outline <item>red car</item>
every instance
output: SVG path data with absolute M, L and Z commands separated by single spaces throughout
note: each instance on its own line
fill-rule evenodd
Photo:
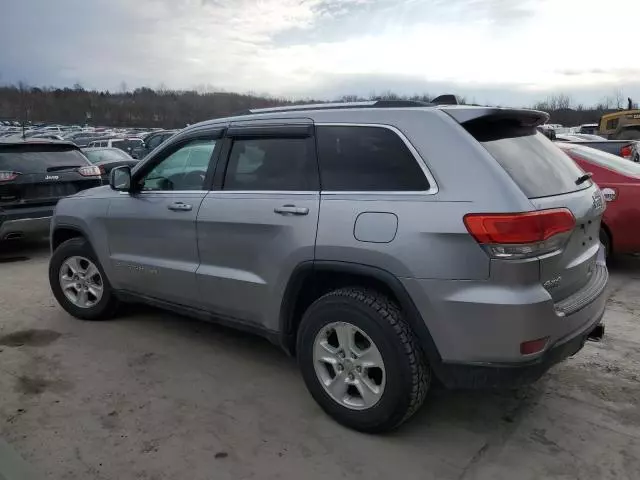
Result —
M 601 189 L 607 202 L 607 208 L 604 214 L 600 235 L 601 239 L 607 250 L 607 255 L 614 253 L 640 253 L 640 164 L 622 158 L 602 151 L 580 145 L 575 145 L 567 143 L 556 144 L 566 153 L 586 172 L 592 173 L 592 179 Z

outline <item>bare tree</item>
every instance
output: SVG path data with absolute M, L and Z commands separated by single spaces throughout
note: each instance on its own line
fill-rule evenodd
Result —
M 615 108 L 620 109 L 624 108 L 624 96 L 622 90 L 619 88 L 613 91 L 613 102 L 615 106 Z

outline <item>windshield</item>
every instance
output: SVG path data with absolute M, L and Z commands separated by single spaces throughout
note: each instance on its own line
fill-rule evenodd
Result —
M 121 150 L 117 149 L 105 149 L 101 150 L 94 150 L 84 151 L 84 153 L 92 164 L 113 162 L 116 161 L 129 160 L 130 158 L 126 153 Z
M 41 145 L 16 145 L 18 146 L 0 147 L 0 171 L 13 171 L 23 173 L 46 173 L 52 169 L 66 167 L 79 167 L 88 165 L 87 160 L 78 149 L 61 148 L 53 146 Z
M 622 174 L 640 177 L 640 165 L 629 160 L 626 160 L 621 157 L 592 148 L 581 146 L 577 146 L 567 145 L 566 148 L 570 152 L 578 155 L 587 161 Z

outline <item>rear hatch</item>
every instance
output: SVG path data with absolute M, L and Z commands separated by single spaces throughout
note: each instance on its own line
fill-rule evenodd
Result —
M 555 235 L 552 227 L 549 231 L 552 243 L 533 257 L 539 262 L 540 281 L 557 303 L 586 287 L 595 269 L 598 256 L 603 261 L 599 238 L 600 223 L 605 206 L 604 198 L 599 189 L 569 157 L 535 128 L 538 123 L 544 121 L 546 114 L 539 112 L 512 110 L 494 110 L 489 113 L 462 123 L 463 127 L 477 139 L 509 175 L 531 202 L 533 211 L 548 214 L 551 209 L 560 215 L 561 234 Z M 568 211 L 573 215 L 575 222 L 561 218 Z
M 99 170 L 92 166 L 77 147 L 68 144 L 44 143 L 14 143 L 0 144 L 0 209 L 55 205 L 59 199 L 85 189 L 101 185 Z

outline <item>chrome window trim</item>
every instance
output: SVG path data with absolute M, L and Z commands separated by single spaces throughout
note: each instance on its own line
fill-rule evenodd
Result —
M 208 194 L 212 193 L 217 195 L 220 194 L 274 194 L 281 195 L 285 194 L 298 195 L 317 195 L 321 193 L 319 190 L 307 191 L 268 190 L 207 190 L 201 189 L 203 190 L 145 190 L 134 193 L 136 195 L 148 195 L 153 194 L 172 195 L 176 194 L 181 195 L 199 193 Z M 120 191 L 120 195 L 129 195 L 129 192 L 124 191 Z
M 137 191 L 132 195 L 137 196 L 144 196 L 154 194 L 168 195 L 172 195 L 179 194 L 177 195 L 193 194 L 197 194 L 197 193 L 205 195 L 214 190 L 199 189 L 201 190 L 147 190 Z M 126 191 L 119 191 L 119 195 L 131 195 L 131 193 Z
M 434 176 L 433 176 L 424 160 L 402 131 L 395 126 L 384 124 L 353 123 L 345 122 L 316 122 L 314 126 L 333 126 L 356 127 L 367 127 L 382 128 L 390 130 L 396 134 L 403 142 L 412 154 L 423 172 L 430 186 L 428 190 L 420 191 L 386 191 L 382 190 L 354 191 L 335 191 L 321 190 L 323 195 L 394 195 L 434 195 L 439 192 L 439 188 Z

